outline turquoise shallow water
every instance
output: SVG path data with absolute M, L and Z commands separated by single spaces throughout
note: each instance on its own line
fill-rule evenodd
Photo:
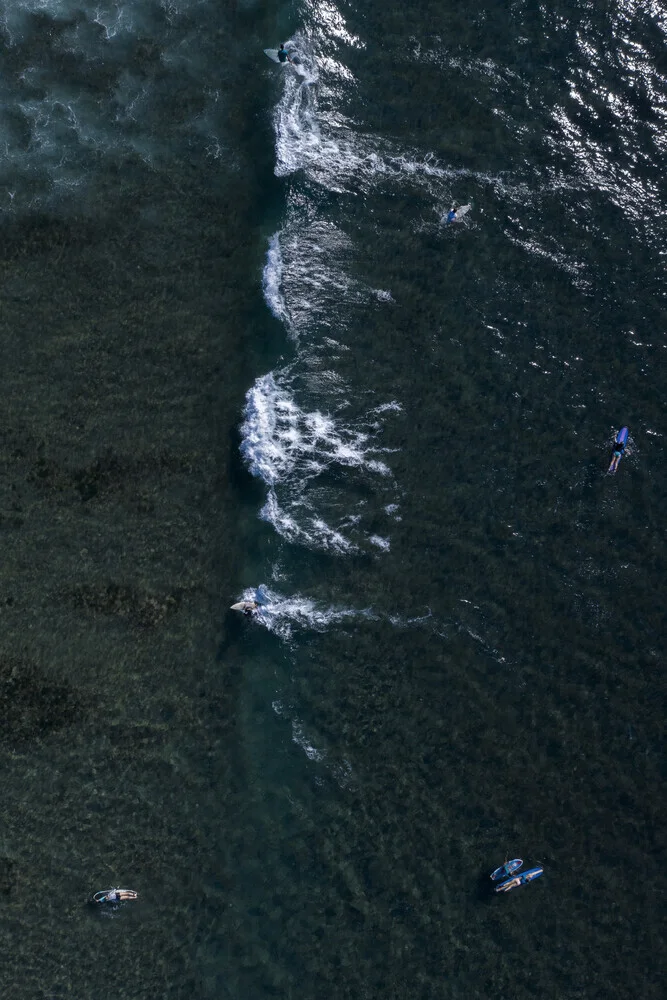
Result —
M 664 717 L 661 499 L 664 494 L 664 17 L 657 7 L 563 4 L 556 7 L 338 5 L 326 2 L 281 7 L 136 4 L 87 12 L 65 5 L 17 8 L 3 18 L 2 315 L 2 572 L 0 905 L 3 997 L 478 998 L 659 996 L 665 966 L 659 919 L 664 909 Z M 546 868 L 541 880 L 501 899 L 489 893 L 488 871 L 515 855 Z M 140 902 L 105 917 L 85 907 L 86 894 L 118 881 L 140 891 Z M 632 444 L 615 477 L 605 476 L 615 430 L 629 424 Z M 297 68 L 276 68 L 261 52 L 284 36 L 301 59 Z M 253 622 L 227 611 L 243 593 L 262 602 Z M 451 203 L 473 206 L 458 224 L 442 225 Z

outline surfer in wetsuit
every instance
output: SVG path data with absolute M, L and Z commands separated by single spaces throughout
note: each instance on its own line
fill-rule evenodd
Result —
M 291 59 L 287 50 L 284 42 L 280 42 L 280 47 L 277 52 L 278 59 L 280 63 L 284 64 L 286 62 L 292 63 L 292 59 Z
M 105 892 L 96 893 L 93 898 L 95 902 L 102 904 L 107 904 L 114 905 L 123 902 L 137 899 L 137 893 L 132 890 L 117 889 L 113 889 Z
M 456 209 L 453 204 L 447 215 L 446 222 L 449 223 L 456 221 L 457 216 L 456 213 Z
M 626 442 L 615 441 L 613 447 L 612 458 L 607 472 L 612 474 L 616 472 L 626 447 Z
M 243 610 L 243 614 L 247 616 L 252 616 L 255 612 L 259 606 L 259 604 L 256 600 L 252 602 L 246 602 L 246 605 Z

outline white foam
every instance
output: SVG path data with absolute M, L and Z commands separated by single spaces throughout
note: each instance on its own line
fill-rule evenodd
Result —
M 347 46 L 359 49 L 366 49 L 366 43 L 358 36 L 348 31 L 346 22 L 338 7 L 330 0 L 318 0 L 317 7 L 317 32 L 323 40 L 337 39 L 341 41 Z
M 315 410 L 306 412 L 298 406 L 290 389 L 277 381 L 272 372 L 258 379 L 246 397 L 245 420 L 241 429 L 243 440 L 241 450 L 248 463 L 251 473 L 261 478 L 270 486 L 296 472 L 301 477 L 310 478 L 332 465 L 364 467 L 384 476 L 391 475 L 387 465 L 373 456 L 381 450 L 376 448 L 369 433 L 344 424 L 331 415 Z
M 401 404 L 396 401 L 392 401 L 376 406 L 371 412 L 375 414 L 381 414 L 387 412 L 392 412 L 399 413 L 403 410 Z
M 273 115 L 276 155 L 275 174 L 284 177 L 303 170 L 310 180 L 334 192 L 360 191 L 377 182 L 396 177 L 402 185 L 408 178 L 417 184 L 425 184 L 439 203 L 452 200 L 451 181 L 471 180 L 478 186 L 491 187 L 508 200 L 524 203 L 535 193 L 532 187 L 502 175 L 495 176 L 462 168 L 452 168 L 441 162 L 432 153 L 397 148 L 392 141 L 361 132 L 353 121 L 345 116 L 325 89 L 321 97 L 318 88 L 311 85 L 318 80 L 317 62 L 308 42 L 303 45 L 309 53 L 304 64 L 308 67 L 304 79 L 291 72 L 284 75 L 284 88 Z M 338 80 L 345 76 L 339 63 L 332 69 L 327 59 L 321 59 L 321 68 L 324 75 L 332 75 Z M 339 89 L 334 86 L 330 92 L 337 97 Z
M 265 301 L 273 315 L 289 327 L 290 323 L 289 314 L 282 289 L 283 273 L 283 264 L 280 240 L 280 233 L 276 233 L 270 238 L 266 261 L 263 271 L 262 287 Z
M 247 588 L 239 600 L 258 601 L 260 605 L 253 618 L 273 633 L 285 640 L 290 640 L 295 630 L 305 631 L 326 632 L 332 626 L 359 619 L 368 619 L 374 617 L 370 609 L 360 610 L 322 605 L 298 593 L 290 596 L 284 596 L 262 584 L 257 589 Z
M 125 32 L 130 33 L 133 28 L 133 20 L 132 13 L 128 6 L 122 6 L 115 4 L 107 6 L 101 4 L 94 10 L 93 22 L 98 24 L 104 29 L 106 40 L 108 41 Z
M 376 535 L 369 535 L 369 541 L 370 543 L 384 551 L 389 551 L 390 547 L 390 543 L 389 539 Z
M 291 734 L 293 742 L 301 748 L 309 760 L 318 763 L 324 764 L 334 777 L 341 787 L 348 787 L 353 776 L 352 765 L 346 757 L 335 760 L 335 752 L 328 751 L 315 745 L 314 738 L 308 734 L 306 724 L 293 713 L 295 708 L 276 698 L 272 703 L 272 708 L 277 716 L 289 720 L 291 724 Z
M 272 525 L 280 535 L 288 541 L 301 544 L 342 555 L 357 552 L 358 546 L 351 542 L 339 531 L 329 526 L 323 518 L 306 514 L 301 510 L 297 512 L 302 515 L 300 519 L 281 507 L 273 488 L 269 493 L 265 504 L 260 512 L 260 516 Z M 298 501 L 292 506 L 295 508 L 304 507 L 304 501 Z
M 395 403 L 376 408 L 367 416 L 352 423 L 343 421 L 339 415 L 301 408 L 296 401 L 288 370 L 278 375 L 271 373 L 260 378 L 247 394 L 244 421 L 241 428 L 242 440 L 241 451 L 251 473 L 264 481 L 269 489 L 261 514 L 286 540 L 342 554 L 355 551 L 363 534 L 358 524 L 361 517 L 352 510 L 340 514 L 340 498 L 344 493 L 344 484 L 337 484 L 333 501 L 337 523 L 333 523 L 325 508 L 329 492 L 318 484 L 318 479 L 324 472 L 354 470 L 364 476 L 369 475 L 393 482 L 389 467 L 379 456 L 389 450 L 378 446 L 376 437 L 383 426 L 377 415 L 386 408 L 391 412 L 400 407 Z M 351 539 L 347 534 L 353 528 L 357 538 Z M 382 545 L 377 539 L 370 544 Z
M 390 149 L 378 149 L 378 140 L 360 133 L 338 108 L 328 106 L 320 113 L 318 91 L 313 85 L 319 80 L 318 64 L 311 42 L 297 35 L 293 41 L 301 59 L 300 74 L 285 72 L 283 92 L 274 112 L 274 127 L 276 147 L 275 174 L 282 177 L 304 169 L 311 178 L 331 190 L 343 192 L 350 181 L 394 174 L 427 174 L 435 176 L 448 176 L 452 173 L 439 166 L 429 157 L 414 160 Z M 348 76 L 340 64 L 335 62 L 333 75 L 339 78 Z M 331 74 L 333 68 L 323 59 L 323 68 Z
M 317 749 L 308 739 L 305 734 L 305 729 L 302 723 L 295 719 L 292 719 L 292 739 L 304 752 L 309 759 L 315 761 L 320 762 L 324 760 L 326 755 L 323 751 Z
M 306 224 L 301 221 L 297 207 L 291 207 L 283 229 L 271 237 L 263 273 L 263 293 L 268 306 L 274 316 L 284 323 L 290 336 L 297 337 L 307 332 L 313 336 L 317 330 L 329 330 L 334 322 L 340 322 L 340 313 L 342 304 L 367 300 L 372 293 L 359 282 L 348 277 L 348 262 L 353 252 L 352 241 L 329 220 L 319 220 Z

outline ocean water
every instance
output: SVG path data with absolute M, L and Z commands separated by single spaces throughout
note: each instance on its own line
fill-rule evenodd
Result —
M 9 1000 L 116 998 L 347 1000 L 585 1000 L 662 997 L 665 968 L 664 656 L 665 324 L 667 17 L 658 3 L 483 4 L 294 2 L 75 4 L 25 0 L 0 11 L 3 45 L 0 183 L 2 336 L 0 759 L 4 781 L 0 828 L 0 994 Z M 488 872 L 515 855 L 545 869 L 543 878 L 504 897 L 491 893 Z M 85 905 L 90 893 L 114 884 L 138 890 L 139 902 L 105 913 Z M 631 444 L 615 476 L 606 475 L 615 432 L 628 424 Z M 277 67 L 261 51 L 287 39 L 297 65 Z M 252 620 L 228 610 L 241 597 L 260 601 Z M 445 223 L 450 205 L 471 206 L 456 223 Z

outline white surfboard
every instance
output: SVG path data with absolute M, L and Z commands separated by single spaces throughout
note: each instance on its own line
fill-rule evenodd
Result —
M 264 53 L 273 61 L 280 64 L 280 60 L 278 56 L 278 50 L 274 49 L 270 49 L 266 48 L 268 49 L 264 49 Z
M 456 208 L 456 217 L 450 222 L 457 222 L 461 220 L 471 209 L 472 206 L 470 202 L 469 204 L 463 205 Z M 448 223 L 448 213 L 444 213 L 441 218 L 441 224 L 445 224 Z
M 230 609 L 237 611 L 244 612 L 249 609 L 251 610 L 255 610 L 255 603 L 251 601 L 241 601 L 232 605 Z

